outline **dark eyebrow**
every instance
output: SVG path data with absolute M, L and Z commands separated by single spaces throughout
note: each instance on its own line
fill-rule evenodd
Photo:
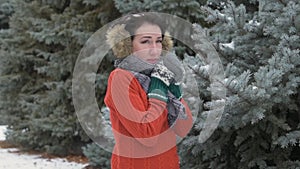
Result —
M 141 39 L 146 38 L 148 39 L 153 37 L 150 36 L 145 36 L 141 37 Z M 161 36 L 156 39 L 161 39 L 162 37 Z

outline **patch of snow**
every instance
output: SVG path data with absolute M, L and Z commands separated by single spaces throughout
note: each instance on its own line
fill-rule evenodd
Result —
M 5 140 L 5 134 L 7 126 L 1 125 L 0 128 L 0 141 L 3 140 L 1 141 Z
M 210 65 L 204 65 L 206 66 L 202 66 L 201 65 L 200 70 L 209 71 L 210 67 Z
M 195 65 L 191 67 L 195 70 L 198 69 L 199 65 Z
M 218 11 L 217 10 L 216 14 L 219 15 L 219 16 L 224 18 L 228 21 L 232 21 L 233 19 L 233 17 L 227 16 L 226 18 L 226 15 Z
M 14 148 L 5 149 L 1 149 L 0 147 L 0 169 L 19 169 L 17 168 L 24 169 L 80 169 L 84 168 L 84 167 L 89 164 L 84 164 L 73 162 L 68 162 L 66 159 L 62 158 L 48 159 L 42 158 L 38 155 L 34 155 L 24 154 L 14 153 L 19 150 Z M 8 126 L 0 126 L 0 140 L 5 140 L 5 135 L 6 127 Z
M 222 48 L 223 47 L 225 47 L 229 48 L 234 49 L 234 42 L 233 41 L 230 43 L 221 43 Z
M 249 23 L 249 24 L 259 26 L 260 24 L 262 24 L 257 21 L 250 20 Z

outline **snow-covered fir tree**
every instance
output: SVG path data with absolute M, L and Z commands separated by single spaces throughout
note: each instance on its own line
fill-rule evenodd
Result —
M 212 27 L 206 28 L 207 35 L 215 46 L 223 63 L 225 71 L 225 77 L 222 83 L 227 91 L 225 108 L 218 128 L 210 138 L 203 143 L 199 143 L 199 135 L 204 129 L 201 121 L 197 122 L 190 134 L 181 145 L 180 153 L 182 158 L 182 168 L 214 168 L 238 169 L 249 168 L 263 168 L 278 169 L 285 168 L 294 169 L 300 167 L 299 155 L 300 135 L 300 101 L 299 89 L 300 79 L 300 59 L 299 55 L 300 37 L 299 21 L 300 11 L 300 3 L 295 0 L 284 1 L 274 0 L 253 0 L 245 3 L 251 3 L 253 7 L 249 9 L 240 1 L 210 1 L 207 6 L 202 8 L 207 14 L 206 21 L 212 23 Z M 199 88 L 205 104 L 211 100 L 207 94 L 208 86 Z M 201 77 L 205 77 L 205 72 L 198 69 L 192 70 Z M 193 69 L 206 65 L 199 59 L 198 63 L 194 64 Z M 194 38 L 196 42 L 202 40 L 197 38 L 197 29 L 203 29 L 196 25 Z M 186 62 L 193 63 L 190 59 L 186 58 Z M 208 81 L 205 78 L 199 78 L 203 81 Z

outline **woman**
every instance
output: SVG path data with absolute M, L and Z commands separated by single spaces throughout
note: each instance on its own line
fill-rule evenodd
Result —
M 152 13 L 144 13 L 140 14 L 134 14 L 127 17 L 121 23 L 117 24 L 110 29 L 107 34 L 107 41 L 118 59 L 115 62 L 116 69 L 109 75 L 107 92 L 105 98 L 105 103 L 110 110 L 110 118 L 116 143 L 113 152 L 111 160 L 111 169 L 179 169 L 179 160 L 176 145 L 176 135 L 183 137 L 187 134 L 192 125 L 192 118 L 191 113 L 187 105 L 181 97 L 181 92 L 179 83 L 182 78 L 183 74 L 176 56 L 174 56 L 167 52 L 172 48 L 172 40 L 166 34 L 165 29 L 160 18 Z

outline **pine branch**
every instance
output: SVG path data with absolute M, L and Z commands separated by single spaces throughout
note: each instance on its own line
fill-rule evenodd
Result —
M 215 80 L 219 83 L 222 84 L 223 88 L 224 86 L 229 92 L 230 90 L 230 93 L 238 95 L 243 101 L 252 106 L 255 106 L 255 104 L 254 104 L 243 96 L 238 92 L 235 92 L 231 87 L 230 89 L 227 85 L 223 84 L 225 83 L 223 82 L 218 79 Z M 206 80 L 206 81 L 210 81 L 210 79 L 201 75 L 198 71 L 195 70 L 192 66 L 188 65 L 189 68 L 198 76 Z

